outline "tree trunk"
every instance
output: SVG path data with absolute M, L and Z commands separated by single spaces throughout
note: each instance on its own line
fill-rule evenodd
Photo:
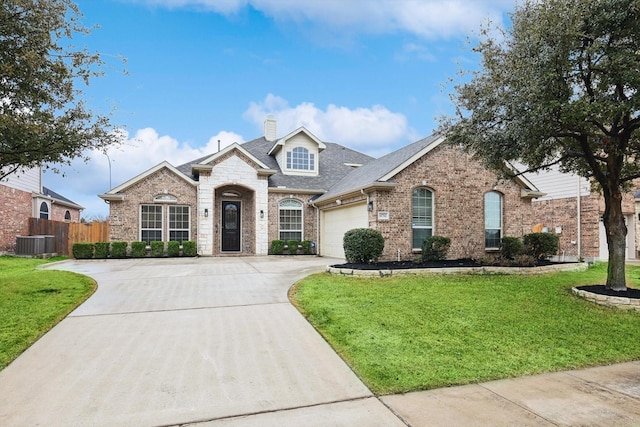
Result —
M 617 291 L 626 291 L 625 263 L 626 241 L 627 228 L 622 210 L 622 192 L 618 189 L 612 192 L 605 191 L 605 210 L 603 218 L 605 228 L 608 247 L 608 270 L 607 275 L 606 288 Z

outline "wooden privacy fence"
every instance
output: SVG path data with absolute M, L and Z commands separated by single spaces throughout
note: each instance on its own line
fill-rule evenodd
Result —
M 34 218 L 29 218 L 29 235 L 50 235 L 55 236 L 56 243 L 55 245 L 57 254 L 69 256 L 72 254 L 72 247 L 74 243 L 79 243 L 84 242 L 88 243 L 103 242 L 109 241 L 109 224 L 105 222 L 79 223 L 71 223 Z

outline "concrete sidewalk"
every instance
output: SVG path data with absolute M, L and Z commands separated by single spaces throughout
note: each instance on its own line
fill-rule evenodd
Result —
M 640 426 L 640 362 L 376 398 L 287 300 L 287 290 L 297 280 L 324 267 L 330 260 L 311 257 L 253 257 L 144 260 L 68 261 L 49 267 L 87 274 L 99 282 L 99 291 L 0 373 L 0 426 L 155 426 L 178 425 L 211 426 L 449 426 L 453 425 L 500 426 L 588 425 L 593 426 Z

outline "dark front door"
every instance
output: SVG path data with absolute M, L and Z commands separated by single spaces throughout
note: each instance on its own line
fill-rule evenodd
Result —
M 232 202 L 222 201 L 222 251 L 240 251 L 240 202 Z

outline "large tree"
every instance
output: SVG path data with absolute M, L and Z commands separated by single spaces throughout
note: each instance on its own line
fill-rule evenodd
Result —
M 0 179 L 20 168 L 27 168 L 45 164 L 67 164 L 74 158 L 86 156 L 87 149 L 103 149 L 119 140 L 108 115 L 93 114 L 82 99 L 83 89 L 93 78 L 103 74 L 103 63 L 99 54 L 74 46 L 73 42 L 89 34 L 89 29 L 81 24 L 82 15 L 72 0 L 1 0 L 0 5 Z
M 457 85 L 454 97 L 456 115 L 442 122 L 442 127 L 452 142 L 457 143 L 496 170 L 505 170 L 505 162 L 521 162 L 529 171 L 544 170 L 557 164 L 562 171 L 575 173 L 590 180 L 601 188 L 605 203 L 603 218 L 609 251 L 609 263 L 606 287 L 615 290 L 626 290 L 625 271 L 625 238 L 627 230 L 622 210 L 622 198 L 634 179 L 640 177 L 640 10 L 640 0 L 525 0 L 517 5 L 511 16 L 511 27 L 497 32 L 492 28 L 487 28 L 474 50 L 481 56 L 481 66 L 464 82 Z

